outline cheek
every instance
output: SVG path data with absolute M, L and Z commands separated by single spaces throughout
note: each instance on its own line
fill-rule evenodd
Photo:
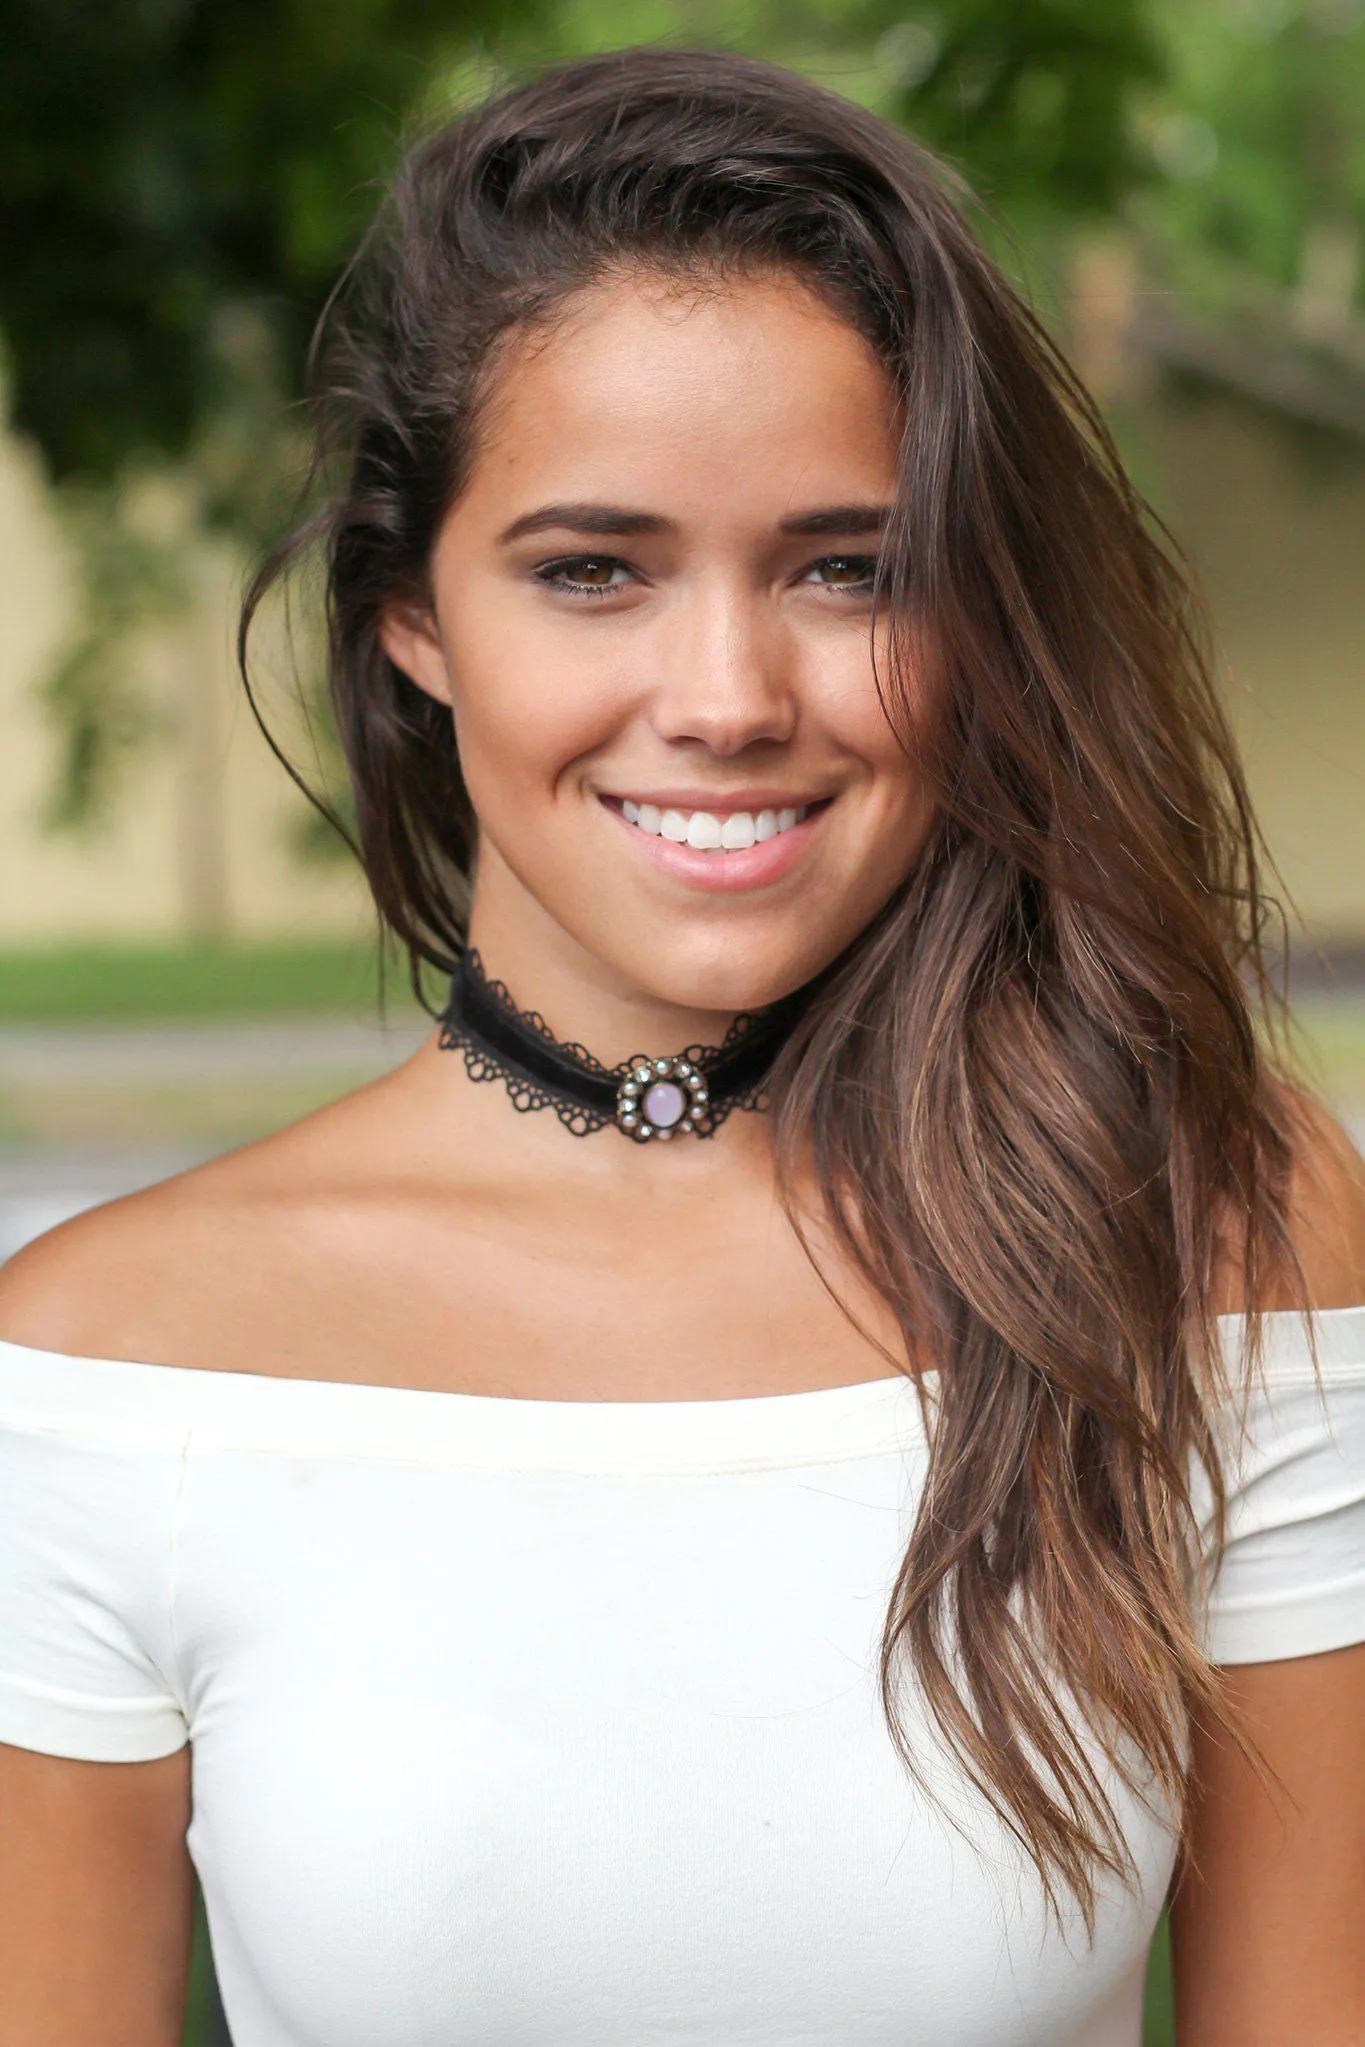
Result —
M 913 670 L 906 675 L 903 691 L 904 711 L 898 709 L 894 692 L 887 690 L 887 698 L 896 714 L 895 723 L 885 707 L 870 661 L 864 652 L 861 661 L 846 663 L 842 671 L 827 667 L 813 703 L 826 736 L 837 750 L 861 762 L 872 783 L 879 807 L 889 812 L 920 811 L 929 801 L 928 781 L 921 759 L 921 745 L 928 739 L 932 700 L 927 676 Z
M 854 837 L 849 849 L 850 912 L 860 919 L 873 914 L 915 866 L 931 834 L 938 806 L 935 785 L 921 758 L 921 745 L 928 737 L 931 697 L 921 678 L 907 677 L 906 720 L 897 727 L 884 709 L 872 677 L 867 674 L 858 688 L 846 690 L 829 707 L 829 729 L 837 745 L 861 761 L 866 778 L 866 799 L 853 823 Z
M 537 615 L 535 603 L 499 607 L 494 591 L 464 594 L 448 615 L 465 622 L 446 634 L 457 741 L 470 794 L 478 809 L 484 797 L 497 804 L 500 792 L 551 792 L 560 774 L 576 760 L 607 743 L 629 713 L 622 687 L 593 632 L 567 635 Z

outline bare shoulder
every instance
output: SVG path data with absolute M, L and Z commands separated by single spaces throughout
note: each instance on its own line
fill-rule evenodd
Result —
M 367 1089 L 264 1139 L 139 1192 L 81 1214 L 26 1246 L 0 1269 L 0 1340 L 71 1355 L 159 1363 L 222 1363 L 236 1360 L 239 1333 L 260 1326 L 278 1300 L 296 1296 L 292 1273 L 320 1275 L 317 1217 L 340 1206 L 347 1180 L 358 1177 L 351 1162 L 366 1151 Z
M 173 1363 L 178 1330 L 212 1315 L 229 1286 L 231 1273 L 250 1257 L 251 1239 L 261 1227 L 264 1160 L 251 1158 L 254 1146 L 74 1217 L 25 1247 L 0 1270 L 0 1339 L 73 1355 Z M 281 1140 L 270 1139 L 262 1150 L 279 1149 Z
M 1348 1131 L 1319 1101 L 1304 1092 L 1291 1097 L 1292 1119 L 1296 1128 L 1289 1220 L 1294 1243 L 1301 1263 L 1311 1304 L 1321 1310 L 1365 1304 L 1365 1161 Z
M 88 1356 L 137 1357 L 145 1355 L 146 1340 L 156 1324 L 158 1297 L 176 1285 L 174 1274 L 197 1270 L 200 1251 L 213 1234 L 206 1228 L 208 1203 L 190 1185 L 196 1176 L 191 1174 L 88 1211 L 46 1233 L 12 1257 L 0 1272 L 0 1339 L 41 1349 Z

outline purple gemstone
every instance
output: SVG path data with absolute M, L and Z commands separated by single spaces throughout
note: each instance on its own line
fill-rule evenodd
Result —
M 660 1129 L 672 1129 L 683 1119 L 687 1104 L 685 1092 L 677 1083 L 670 1081 L 659 1081 L 649 1088 L 643 1098 L 643 1110 L 650 1123 Z

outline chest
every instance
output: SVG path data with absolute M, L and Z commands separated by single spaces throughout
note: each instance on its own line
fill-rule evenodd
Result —
M 518 2042 L 609 2047 L 730 2041 L 1004 2047 L 1038 2039 L 1135 2044 L 1142 1961 L 1170 1863 L 1168 1840 L 1135 1810 L 1131 1821 L 1144 1892 L 1107 1902 L 1095 1950 L 1057 1938 L 1008 1843 L 936 1761 L 927 1722 L 910 1717 L 946 1811 L 911 1783 L 887 1739 L 875 1678 L 880 1632 L 917 1482 L 913 1452 L 771 1469 L 605 1472 L 224 1454 L 192 1460 L 180 1546 L 176 1615 L 195 1744 L 192 1849 L 205 1885 L 234 2036 L 252 2046 Z
M 826 1248 L 818 1270 L 774 1197 L 722 1201 L 655 1188 L 626 1203 L 588 1183 L 579 1195 L 536 1199 L 521 1187 L 506 1201 L 491 1195 L 353 1210 L 280 1244 L 271 1283 L 260 1290 L 264 1327 L 243 1326 L 231 1338 L 237 1355 L 282 1356 L 289 1375 L 374 1381 L 525 1399 L 613 1401 L 724 1399 L 856 1383 L 889 1374 L 902 1346 L 893 1318 L 840 1256 Z

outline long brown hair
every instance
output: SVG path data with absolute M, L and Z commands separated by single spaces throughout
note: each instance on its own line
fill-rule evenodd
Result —
M 260 598 L 312 546 L 325 556 L 331 698 L 352 784 L 357 842 L 382 919 L 420 966 L 449 970 L 459 956 L 474 828 L 448 716 L 390 664 L 378 640 L 381 611 L 399 593 L 422 594 L 434 538 L 468 471 L 497 342 L 621 265 L 796 271 L 868 339 L 892 377 L 906 417 L 898 499 L 879 568 L 877 602 L 893 630 L 882 696 L 939 798 L 932 839 L 892 902 L 825 977 L 774 1077 L 775 1137 L 785 1185 L 812 1147 L 830 1220 L 846 1252 L 897 1313 L 911 1360 L 927 1364 L 928 1480 L 885 1626 L 881 1678 L 887 1720 L 907 1766 L 920 1770 L 901 1712 L 908 1677 L 970 1777 L 1029 1852 L 1053 1903 L 1070 1891 L 1090 1920 L 1099 1872 L 1129 1870 L 1110 1773 L 1181 1814 L 1189 1716 L 1220 1718 L 1218 1689 L 1200 1648 L 1192 1475 L 1202 1466 L 1222 1515 L 1215 1410 L 1223 1390 L 1215 1311 L 1218 1251 L 1232 1242 L 1249 1302 L 1288 1263 L 1289 1109 L 1264 1068 L 1247 987 L 1265 989 L 1255 828 L 1176 555 L 1129 484 L 1098 414 L 1044 331 L 974 241 L 941 167 L 902 135 L 823 89 L 768 65 L 728 56 L 637 49 L 560 69 L 509 90 L 417 144 L 321 328 L 316 360 L 325 502 L 260 570 L 243 611 L 242 651 Z M 917 732 L 905 687 L 907 635 L 928 623 L 941 670 L 942 715 Z

